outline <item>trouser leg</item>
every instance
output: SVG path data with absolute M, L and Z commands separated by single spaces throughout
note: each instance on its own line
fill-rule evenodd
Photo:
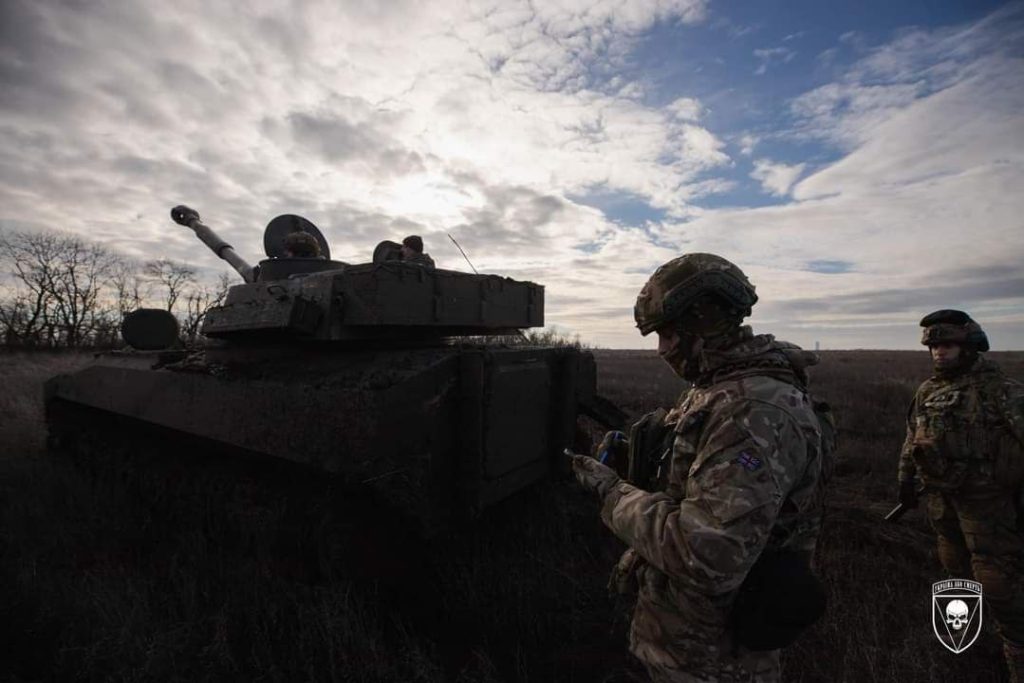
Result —
M 958 578 L 968 578 L 971 574 L 971 554 L 968 549 L 966 540 L 962 531 L 959 516 L 948 494 L 940 492 L 929 492 L 927 502 L 927 507 L 930 523 L 937 536 L 937 546 L 938 556 L 943 567 L 950 576 Z
M 1018 528 L 1016 502 L 1011 496 L 1003 494 L 988 498 L 957 500 L 956 504 L 961 521 L 961 528 L 970 553 L 974 578 L 982 584 L 985 613 L 992 616 L 1004 641 L 1004 651 L 1012 681 L 1024 683 L 1024 536 Z
M 1024 683 L 1024 645 L 1015 644 L 1008 641 L 1004 641 L 1004 656 L 1008 667 L 1010 683 Z
M 712 672 L 698 673 L 664 669 L 656 666 L 647 665 L 647 671 L 652 683 L 780 683 L 780 667 L 778 650 L 764 655 L 761 661 L 754 663 L 748 659 L 747 665 L 756 664 L 749 668 L 739 671 L 730 672 L 726 670 Z

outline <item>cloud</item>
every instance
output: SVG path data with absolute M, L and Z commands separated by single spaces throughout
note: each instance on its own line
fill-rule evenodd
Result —
M 124 14 L 105 7 L 62 9 L 26 4 L 15 6 L 9 23 L 25 29 L 12 46 L 16 67 L 0 72 L 8 96 L 3 119 L 22 136 L 50 136 L 51 142 L 103 164 L 112 156 L 174 158 L 224 178 L 225 193 L 248 199 L 289 184 L 297 195 L 349 200 L 368 209 L 407 210 L 408 202 L 398 195 L 413 186 L 444 185 L 447 166 L 477 169 L 498 185 L 558 186 L 568 193 L 599 184 L 643 197 L 655 205 L 681 214 L 700 189 L 688 190 L 702 172 L 729 161 L 718 138 L 696 123 L 702 108 L 694 98 L 681 98 L 664 111 L 640 103 L 641 85 L 623 81 L 609 94 L 603 89 L 619 59 L 633 47 L 640 34 L 658 21 L 700 22 L 706 10 L 700 0 L 673 0 L 615 6 L 565 2 L 479 5 L 397 3 L 377 12 L 325 2 L 250 14 L 212 10 L 186 5 L 155 17 L 138 8 Z M 54 155 L 33 172 L 7 178 L 25 189 L 64 166 Z M 224 193 L 203 192 L 198 199 L 224 206 Z M 18 202 L 6 205 L 17 214 L 27 208 Z M 189 53 L 187 64 L 172 55 Z
M 892 314 L 901 315 L 916 311 L 925 313 L 942 308 L 973 308 L 962 302 L 998 302 L 1004 300 L 1019 300 L 1024 289 L 1024 277 L 990 279 L 957 286 L 938 285 L 893 289 L 873 290 L 823 298 L 811 297 L 776 302 L 773 306 L 775 314 L 799 314 L 803 316 L 821 314 L 844 317 L 862 314 L 872 316 Z
M 740 146 L 741 155 L 748 156 L 752 155 L 755 147 L 760 140 L 759 140 L 758 136 L 746 133 L 739 137 L 738 143 Z
M 849 272 L 854 269 L 854 264 L 848 261 L 840 260 L 813 260 L 807 264 L 806 269 L 812 272 L 836 274 Z
M 406 175 L 425 171 L 425 166 L 420 155 L 395 143 L 386 133 L 382 132 L 374 119 L 352 120 L 336 113 L 315 114 L 304 112 L 296 112 L 286 116 L 288 129 L 294 140 L 308 151 L 321 157 L 323 161 L 337 166 L 353 162 L 372 167 L 380 174 Z
M 1020 55 L 1018 46 L 1024 41 L 1024 23 L 1020 4 L 1012 4 L 976 22 L 957 26 L 905 31 L 893 41 L 877 46 L 868 46 L 860 34 L 844 34 L 841 41 L 859 53 L 860 57 L 837 81 L 818 87 L 793 100 L 791 110 L 798 122 L 798 129 L 804 137 L 827 140 L 846 150 L 854 149 L 871 137 L 876 127 L 920 99 L 972 78 L 988 79 Z M 833 61 L 836 54 L 827 50 L 822 55 Z
M 765 74 L 770 66 L 788 63 L 794 59 L 797 53 L 795 51 L 785 47 L 769 48 L 755 49 L 753 53 L 760 63 L 754 72 L 757 76 Z
M 784 177 L 773 187 L 770 183 L 772 162 L 762 159 L 754 165 L 765 190 L 793 194 L 791 203 L 755 209 L 706 210 L 684 224 L 664 224 L 657 232 L 658 240 L 682 249 L 716 252 L 734 260 L 752 277 L 761 297 L 752 320 L 806 344 L 823 338 L 828 346 L 913 347 L 917 341 L 916 321 L 928 311 L 951 306 L 969 311 L 984 324 L 990 319 L 999 323 L 1003 348 L 1019 348 L 1024 341 L 1024 282 L 1019 265 L 1024 258 L 1024 205 L 1017 189 L 1024 180 L 1024 58 L 1007 47 L 1006 37 L 1018 36 L 1023 14 L 1020 9 L 966 26 L 903 33 L 893 44 L 868 49 L 835 82 L 795 99 L 793 111 L 797 121 L 808 122 L 807 103 L 835 91 L 861 104 L 823 108 L 811 127 L 844 152 L 840 158 L 793 183 L 793 177 Z M 945 42 L 945 49 L 930 66 L 910 47 Z M 775 134 L 803 142 L 807 130 L 799 127 Z M 899 76 L 890 82 L 875 81 L 883 73 Z
M 667 110 L 676 116 L 679 120 L 695 122 L 699 119 L 703 111 L 703 107 L 698 100 L 694 98 L 685 97 L 676 99 L 667 106 Z
M 772 162 L 766 159 L 759 159 L 754 161 L 754 169 L 750 176 L 760 182 L 763 190 L 777 196 L 784 196 L 789 194 L 790 189 L 802 173 L 806 165 L 802 163 L 791 165 Z
M 709 11 L 701 0 L 612 3 L 447 2 L 355 4 L 316 2 L 245 9 L 187 1 L 153 10 L 143 5 L 4 3 L 0 68 L 0 224 L 64 227 L 139 255 L 179 258 L 215 271 L 223 265 L 166 215 L 171 205 L 187 202 L 248 259 L 258 257 L 263 225 L 280 212 L 306 215 L 326 233 L 337 259 L 366 262 L 377 242 L 416 233 L 443 268 L 469 270 L 446 233 L 456 236 L 478 268 L 544 283 L 548 293 L 547 320 L 606 346 L 644 345 L 632 326 L 630 308 L 649 272 L 683 251 L 715 251 L 748 270 L 762 296 L 754 321 L 796 333 L 854 340 L 855 326 L 914 319 L 929 287 L 960 273 L 963 306 L 1009 325 L 1022 303 L 994 284 L 1021 262 L 1022 87 L 1018 12 L 1003 11 L 967 26 L 903 32 L 882 46 L 848 38 L 830 64 L 836 77 L 773 111 L 744 131 L 716 127 L 715 97 L 638 76 L 631 59 L 656 26 L 681 23 L 700 31 Z M 703 209 L 707 197 L 747 190 L 725 141 L 754 160 L 753 180 L 784 203 L 762 208 Z M 753 54 L 765 71 L 794 60 L 792 49 L 771 46 Z

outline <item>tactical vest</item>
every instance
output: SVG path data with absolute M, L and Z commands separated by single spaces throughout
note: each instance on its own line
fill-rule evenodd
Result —
M 953 379 L 931 379 L 922 385 L 912 405 L 912 456 L 923 483 L 933 490 L 956 490 L 969 480 L 990 481 L 1013 490 L 1019 488 L 1024 477 L 1024 449 L 1018 439 L 1010 430 L 1004 406 L 1000 405 L 1001 386 L 1005 379 L 990 363 L 984 363 L 978 368 Z
M 676 464 L 683 471 L 688 471 L 697 455 L 697 445 L 700 439 L 701 429 L 708 415 L 706 411 L 687 412 L 689 392 L 678 408 L 670 412 L 660 408 L 644 415 L 632 426 L 629 436 L 628 481 L 645 490 L 652 491 L 665 491 L 673 496 L 682 497 L 683 491 L 669 491 L 667 476 L 677 435 L 683 436 L 682 457 Z M 828 402 L 811 400 L 821 433 L 821 449 L 818 457 L 822 460 L 822 484 L 829 479 L 834 465 L 834 455 L 838 446 L 838 431 L 834 415 Z

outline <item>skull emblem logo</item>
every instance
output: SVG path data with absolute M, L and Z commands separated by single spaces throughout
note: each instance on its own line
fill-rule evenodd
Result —
M 953 629 L 959 631 L 967 623 L 969 612 L 967 604 L 961 600 L 951 600 L 946 607 L 946 620 L 947 624 L 951 625 Z
M 982 595 L 982 583 L 968 579 L 951 578 L 935 582 L 932 586 L 932 624 L 933 630 L 940 643 L 954 654 L 962 652 L 972 645 L 977 639 L 981 631 L 983 602 Z

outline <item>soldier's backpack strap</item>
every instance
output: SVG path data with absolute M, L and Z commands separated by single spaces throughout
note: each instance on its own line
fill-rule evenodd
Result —
M 667 448 L 671 449 L 671 438 L 674 433 L 672 425 L 664 424 L 668 413 L 665 409 L 660 408 L 641 417 L 631 428 L 629 436 L 629 450 L 628 481 L 641 488 L 648 489 Z

